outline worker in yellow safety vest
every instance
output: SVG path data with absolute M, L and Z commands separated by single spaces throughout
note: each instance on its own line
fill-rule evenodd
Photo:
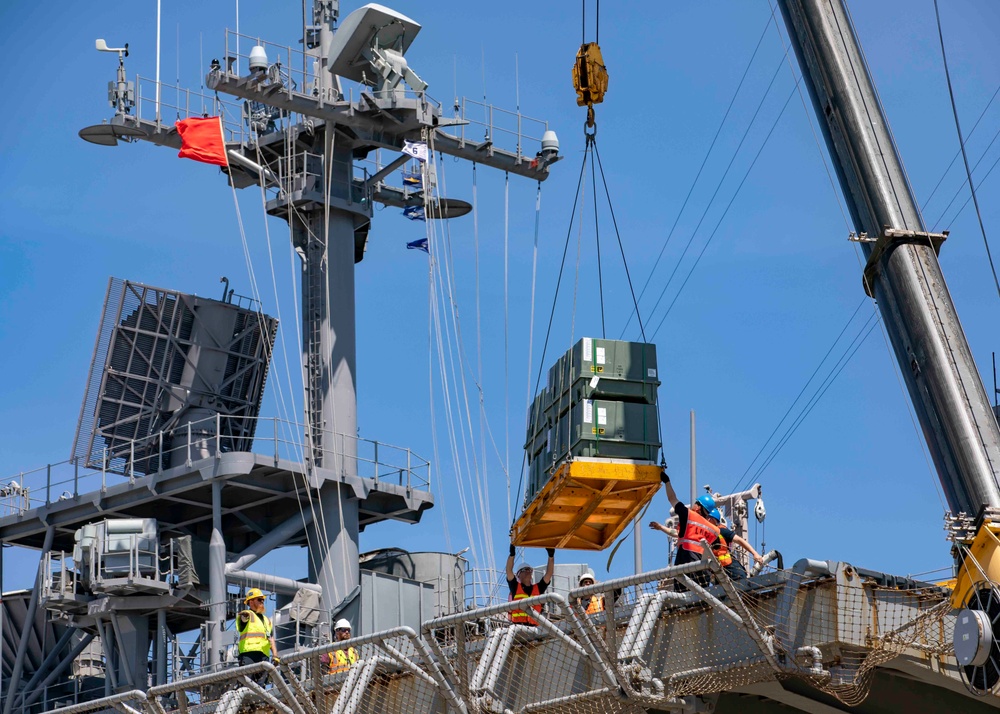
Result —
M 533 568 L 525 563 L 521 563 L 514 571 L 515 546 L 511 543 L 506 566 L 506 576 L 510 594 L 509 600 L 514 601 L 543 594 L 551 583 L 554 572 L 554 548 L 547 548 L 548 559 L 545 573 L 539 583 L 533 583 Z M 532 626 L 537 626 L 537 621 L 525 612 L 518 610 L 511 610 L 510 615 L 511 623 Z M 541 613 L 542 605 L 536 605 L 531 607 L 536 613 Z
M 577 599 L 578 607 L 583 610 L 589 615 L 605 611 L 605 597 L 595 594 L 588 597 L 582 597 Z M 581 574 L 578 583 L 581 588 L 595 584 L 595 575 L 589 570 Z
M 331 653 L 322 655 L 321 662 L 328 664 L 328 673 L 333 674 L 347 670 L 358 661 L 357 650 L 351 646 L 344 649 L 338 649 Z M 334 624 L 334 642 L 349 640 L 352 636 L 352 625 L 347 619 L 340 619 Z
M 281 660 L 277 655 L 277 648 L 273 634 L 273 624 L 265 613 L 265 595 L 259 588 L 251 588 L 247 593 L 243 603 L 248 607 L 237 614 L 236 628 L 239 635 L 238 644 L 239 657 L 238 662 L 239 666 L 270 660 L 277 665 Z

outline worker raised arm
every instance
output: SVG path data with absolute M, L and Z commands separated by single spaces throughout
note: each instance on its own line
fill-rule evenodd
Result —
M 696 499 L 690 508 L 678 499 L 665 470 L 660 473 L 660 480 L 664 484 L 668 499 L 673 505 L 674 511 L 678 518 L 678 546 L 675 557 L 675 566 L 700 560 L 704 542 L 713 545 L 719 537 L 719 528 L 711 523 L 707 516 L 708 512 L 716 507 L 714 500 L 709 494 L 703 494 Z M 700 584 L 707 585 L 709 579 L 707 571 L 698 571 L 689 576 Z M 668 533 L 667 527 L 653 520 L 649 525 L 653 529 Z M 687 590 L 681 582 L 675 582 L 675 590 L 682 592 Z
M 511 543 L 506 566 L 506 574 L 510 595 L 510 600 L 515 600 L 539 596 L 546 591 L 552 580 L 554 572 L 554 548 L 547 548 L 548 560 L 545 572 L 541 580 L 537 583 L 532 583 L 534 571 L 531 566 L 523 562 L 514 569 L 515 546 Z M 513 623 L 531 626 L 537 625 L 537 621 L 526 611 L 512 610 L 509 617 Z M 538 613 L 542 613 L 542 605 L 538 604 L 528 608 Z
M 672 487 L 669 477 L 665 470 L 661 470 L 660 477 L 661 482 L 664 484 L 669 503 L 674 504 L 681 503 Z

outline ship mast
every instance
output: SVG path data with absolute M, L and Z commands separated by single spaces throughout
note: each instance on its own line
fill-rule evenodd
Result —
M 266 202 L 266 211 L 289 222 L 294 248 L 302 260 L 301 317 L 306 434 L 303 473 L 319 502 L 309 518 L 293 519 L 262 534 L 260 545 L 246 552 L 251 563 L 307 521 L 310 581 L 321 586 L 321 622 L 343 617 L 357 621 L 360 586 L 358 535 L 363 526 L 392 518 L 415 523 L 431 498 L 378 480 L 359 473 L 356 379 L 355 265 L 364 257 L 375 201 L 391 206 L 425 208 L 427 220 L 462 216 L 472 208 L 464 202 L 436 197 L 432 162 L 424 162 L 423 192 L 388 187 L 383 180 L 417 154 L 442 153 L 538 181 L 547 179 L 550 165 L 559 160 L 557 136 L 542 122 L 517 114 L 515 132 L 493 126 L 493 107 L 481 105 L 489 119 L 483 141 L 466 138 L 464 107 L 456 100 L 454 117 L 445 117 L 403 55 L 421 28 L 416 21 L 381 5 L 368 4 L 340 19 L 339 0 L 313 0 L 311 23 L 304 28 L 301 72 L 290 48 L 258 41 L 247 57 L 229 47 L 233 34 L 228 32 L 224 62 L 213 61 L 205 82 L 210 91 L 244 99 L 244 119 L 254 132 L 228 130 L 229 180 L 236 189 L 263 183 L 278 192 Z M 116 113 L 109 123 L 83 129 L 80 137 L 104 145 L 141 140 L 178 149 L 181 138 L 173 126 L 132 113 L 133 85 L 123 79 L 127 46 L 120 51 L 119 78 L 110 91 Z M 225 615 L 225 583 L 239 563 L 228 563 L 222 482 L 213 483 L 210 558 L 211 609 L 207 630 L 209 665 L 219 664 Z M 362 171 L 355 163 L 377 149 L 400 153 L 371 172 Z M 521 130 L 522 121 L 544 127 L 537 154 Z M 494 129 L 516 139 L 515 151 L 494 144 Z M 347 91 L 341 86 L 342 78 L 358 84 Z
M 817 113 L 867 264 L 864 275 L 865 292 L 875 298 L 952 512 L 976 516 L 984 506 L 1000 507 L 997 473 L 1000 468 L 1000 432 L 936 255 L 947 234 L 933 234 L 926 230 L 843 0 L 778 0 Z
M 427 86 L 409 67 L 402 55 L 420 26 L 408 18 L 378 5 L 365 6 L 347 17 L 338 29 L 339 1 L 314 0 L 311 26 L 305 27 L 305 50 L 316 80 L 312 87 L 292 91 L 272 74 L 247 77 L 217 67 L 205 82 L 212 89 L 309 118 L 310 127 L 286 126 L 261 140 L 277 150 L 265 169 L 273 175 L 288 175 L 292 165 L 291 190 L 286 187 L 268 205 L 268 212 L 286 219 L 292 228 L 292 239 L 303 261 L 302 296 L 303 357 L 307 435 L 306 467 L 320 496 L 316 516 L 309 528 L 310 574 L 321 587 L 323 617 L 352 617 L 355 613 L 359 573 L 359 506 L 371 485 L 358 478 L 356 368 L 355 264 L 363 258 L 372 215 L 372 199 L 391 203 L 380 180 L 411 158 L 405 152 L 359 185 L 353 162 L 377 148 L 401 151 L 406 141 L 430 143 L 432 149 L 542 181 L 547 177 L 547 165 L 559 157 L 552 148 L 534 160 L 509 152 L 491 145 L 473 146 L 435 129 L 449 123 L 424 92 Z M 347 97 L 341 89 L 340 76 L 370 85 L 358 98 Z M 445 200 L 430 206 L 428 218 L 449 218 Z M 321 156 L 319 177 L 309 160 Z M 294 145 L 295 157 L 278 148 Z

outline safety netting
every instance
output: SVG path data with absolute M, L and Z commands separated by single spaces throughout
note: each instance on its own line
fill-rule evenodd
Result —
M 839 562 L 791 571 L 776 571 L 734 584 L 715 561 L 709 560 L 577 589 L 446 615 L 424 623 L 420 631 L 402 628 L 286 655 L 278 667 L 257 665 L 200 675 L 149 690 L 148 698 L 127 705 L 154 714 L 169 712 L 259 712 L 357 714 L 559 712 L 589 714 L 678 709 L 689 704 L 690 697 L 740 689 L 757 683 L 796 677 L 852 706 L 866 699 L 875 669 L 904 654 L 923 661 L 951 654 L 952 622 L 945 589 L 867 574 Z

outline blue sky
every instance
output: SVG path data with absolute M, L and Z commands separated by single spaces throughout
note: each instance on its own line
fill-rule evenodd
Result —
M 0 368 L 5 377 L 0 413 L 0 472 L 2 480 L 69 455 L 108 276 L 212 296 L 226 274 L 239 294 L 250 292 L 230 191 L 216 170 L 145 143 L 104 149 L 80 141 L 76 131 L 112 115 L 104 99 L 116 59 L 93 51 L 94 38 L 130 43 L 129 74 L 154 75 L 155 4 L 69 6 L 57 13 L 38 3 L 12 2 L 0 6 L 0 24 L 6 61 L 0 156 Z M 700 231 L 693 231 L 784 53 L 772 25 L 641 306 L 647 313 L 692 235 L 691 247 L 651 323 L 654 327 L 718 222 L 718 230 L 656 336 L 663 385 L 660 394 L 666 457 L 676 481 L 687 484 L 689 410 L 697 411 L 699 481 L 725 492 L 738 482 L 863 297 L 858 259 L 826 172 L 800 99 L 794 95 L 722 222 L 719 218 L 793 87 L 792 73 L 783 65 Z M 766 541 L 792 561 L 801 557 L 845 560 L 861 566 L 907 575 L 949 564 L 941 523 L 944 505 L 885 342 L 877 327 L 760 478 L 767 503 Z M 604 4 L 600 41 L 611 77 L 606 102 L 597 108 L 598 144 L 636 288 L 644 284 L 771 12 L 766 2 Z M 398 2 L 392 6 L 425 25 L 406 57 L 446 107 L 456 94 L 488 102 L 546 120 L 559 133 L 565 158 L 543 187 L 532 377 L 537 368 L 583 148 L 584 110 L 575 105 L 569 70 L 581 38 L 579 4 Z M 428 373 L 427 256 L 405 248 L 424 228 L 387 208 L 376 215 L 366 258 L 357 268 L 359 426 L 363 435 L 432 455 Z M 918 200 L 927 200 L 958 147 L 940 58 L 932 1 L 853 3 L 855 22 Z M 478 186 L 484 397 L 489 422 L 503 454 L 507 421 L 516 484 L 525 411 L 535 185 L 510 179 L 510 411 L 504 410 L 503 283 L 503 176 L 480 168 Z M 998 302 L 972 206 L 954 218 L 967 194 L 945 209 L 964 178 L 957 162 L 924 210 L 929 226 L 952 231 L 940 259 L 988 389 Z M 1000 6 L 987 0 L 941 3 L 958 110 L 967 134 L 1000 83 L 994 39 L 1000 34 Z M 234 3 L 163 3 L 163 79 L 196 89 L 211 58 L 222 55 L 223 28 L 235 26 Z M 362 534 L 362 550 L 404 544 L 412 550 L 461 549 L 469 542 L 455 495 L 456 471 L 447 459 L 435 467 L 437 506 L 418 527 L 383 524 Z M 576 316 L 571 315 L 576 233 L 545 367 L 579 336 L 600 334 L 591 194 L 588 186 Z M 466 352 L 477 355 L 474 230 L 471 216 L 450 225 Z M 601 233 L 609 337 L 619 335 L 631 305 L 610 221 L 603 206 Z M 286 279 L 292 270 L 284 224 L 270 222 L 280 299 L 264 289 L 265 310 L 281 317 L 289 354 L 294 361 L 296 300 Z M 299 32 L 298 4 L 279 18 L 275 3 L 243 1 L 240 31 L 291 45 Z M 486 470 L 496 562 L 505 556 L 507 486 L 499 460 L 489 457 Z M 268 286 L 270 272 L 258 192 L 240 195 L 258 279 Z M 1000 127 L 1000 106 L 992 105 L 967 145 L 980 179 L 1000 154 L 990 142 Z M 5 553 L 4 587 L 29 586 L 35 554 Z M 978 194 L 989 236 L 1000 230 L 996 175 L 988 176 Z M 445 160 L 448 195 L 472 201 L 470 167 Z M 643 556 L 647 569 L 665 564 L 663 544 L 646 531 Z M 561 562 L 588 561 L 603 578 L 606 556 L 565 553 Z M 278 413 L 273 387 L 286 370 L 280 361 L 270 379 L 265 414 Z M 614 560 L 613 575 L 631 570 L 630 545 Z M 873 308 L 866 302 L 847 332 L 852 338 Z M 668 507 L 661 493 L 650 512 L 662 518 Z

